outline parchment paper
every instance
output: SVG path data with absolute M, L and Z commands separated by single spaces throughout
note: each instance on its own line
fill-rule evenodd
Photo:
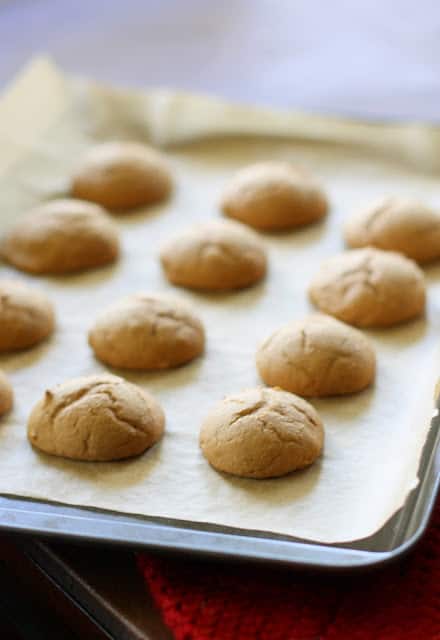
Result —
M 2 229 L 33 203 L 63 193 L 69 172 L 83 150 L 97 139 L 125 137 L 165 144 L 177 182 L 174 197 L 166 205 L 116 218 L 123 238 L 123 257 L 116 266 L 77 276 L 54 278 L 31 278 L 2 266 L 0 276 L 13 275 L 45 290 L 55 302 L 59 325 L 53 338 L 33 350 L 0 358 L 0 364 L 11 378 L 17 396 L 13 413 L 0 424 L 0 492 L 130 513 L 175 518 L 285 534 L 325 542 L 351 541 L 373 533 L 402 505 L 410 490 L 416 486 L 418 463 L 433 407 L 433 391 L 438 369 L 440 266 L 427 268 L 430 301 L 427 318 L 391 330 L 368 332 L 378 352 L 377 385 L 365 392 L 351 397 L 313 401 L 327 427 L 324 457 L 310 469 L 277 480 L 253 481 L 218 474 L 206 463 L 198 447 L 198 429 L 204 416 L 224 395 L 259 384 L 254 362 L 256 346 L 277 327 L 310 311 L 305 289 L 322 259 L 342 249 L 341 222 L 359 206 L 384 193 L 418 196 L 432 204 L 440 205 L 440 186 L 435 174 L 440 156 L 437 130 L 419 125 L 372 125 L 226 105 L 212 99 L 154 92 L 148 94 L 121 92 L 67 79 L 47 60 L 37 60 L 19 78 L 0 103 L 0 225 Z M 94 464 L 69 461 L 37 453 L 27 444 L 25 428 L 28 413 L 47 387 L 69 378 L 104 370 L 88 348 L 86 334 L 97 313 L 120 296 L 139 290 L 171 292 L 194 303 L 206 326 L 208 339 L 206 356 L 176 371 L 148 374 L 116 372 L 155 393 L 166 411 L 167 425 L 165 439 L 145 455 L 132 461 Z M 172 288 L 162 276 L 157 257 L 160 245 L 169 235 L 194 223 L 219 216 L 217 204 L 220 191 L 235 169 L 246 163 L 271 158 L 286 158 L 307 167 L 323 181 L 333 205 L 325 223 L 290 233 L 264 236 L 269 250 L 270 272 L 264 285 L 229 295 L 200 295 Z M 244 139 L 229 134 L 248 133 Z

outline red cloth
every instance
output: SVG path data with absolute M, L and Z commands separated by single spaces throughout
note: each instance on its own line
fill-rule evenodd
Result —
M 138 562 L 148 586 L 165 622 L 178 640 L 436 640 L 440 640 L 440 503 L 428 532 L 424 539 L 412 554 L 397 564 L 373 572 L 352 575 L 306 574 L 290 570 L 268 569 L 260 566 L 223 564 L 179 557 L 167 558 L 146 554 L 139 554 Z

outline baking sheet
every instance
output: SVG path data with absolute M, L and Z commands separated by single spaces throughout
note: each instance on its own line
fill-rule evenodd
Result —
M 258 482 L 221 475 L 210 468 L 198 449 L 198 430 L 204 415 L 224 395 L 259 383 L 253 359 L 257 344 L 280 325 L 311 310 L 304 291 L 322 259 L 342 249 L 341 221 L 361 204 L 387 192 L 420 197 L 440 206 L 440 186 L 436 174 L 436 131 L 430 139 L 429 128 L 359 124 L 317 118 L 315 131 L 312 118 L 233 106 L 203 98 L 163 93 L 124 93 L 66 79 L 49 61 L 38 60 L 24 73 L 0 105 L 0 223 L 2 227 L 35 202 L 63 192 L 67 178 L 80 153 L 97 139 L 120 137 L 150 140 L 167 145 L 177 185 L 173 199 L 165 205 L 116 218 L 123 238 L 123 257 L 118 265 L 87 274 L 56 278 L 31 278 L 2 266 L 1 275 L 14 275 L 46 290 L 56 304 L 58 327 L 55 337 L 34 350 L 0 358 L 0 364 L 10 375 L 16 394 L 16 407 L 0 427 L 0 492 L 130 513 L 175 518 L 285 534 L 322 542 L 343 542 L 371 535 L 398 509 L 417 482 L 417 467 L 433 407 L 433 390 L 438 371 L 440 324 L 440 267 L 425 270 L 430 284 L 428 317 L 391 330 L 368 332 L 378 350 L 378 373 L 375 387 L 353 397 L 313 401 L 326 426 L 325 456 L 310 469 L 279 479 Z M 147 374 L 116 372 L 154 392 L 167 414 L 166 435 L 160 444 L 136 460 L 113 463 L 77 463 L 33 452 L 24 435 L 27 415 L 46 387 L 71 377 L 104 370 L 87 347 L 86 333 L 94 318 L 104 307 L 121 296 L 137 290 L 169 292 L 193 302 L 207 327 L 207 356 L 175 371 Z M 280 157 L 303 165 L 319 176 L 328 191 L 333 206 L 326 222 L 292 233 L 264 236 L 269 251 L 270 271 L 266 282 L 254 288 L 234 294 L 202 295 L 172 288 L 163 277 L 156 257 L 161 243 L 171 234 L 196 222 L 219 217 L 217 203 L 222 188 L 234 170 L 246 163 Z M 253 136 L 234 137 L 241 130 Z

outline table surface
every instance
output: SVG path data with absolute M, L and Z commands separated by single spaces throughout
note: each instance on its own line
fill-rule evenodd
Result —
M 91 0 L 82 4 L 65 0 L 0 0 L 0 89 L 7 83 L 34 54 L 49 53 L 63 69 L 122 86 L 169 87 L 219 95 L 237 101 L 319 112 L 377 118 L 440 120 L 440 4 L 434 0 L 400 0 L 399 5 L 368 0 L 321 2 L 317 0 L 226 0 L 216 3 L 199 0 L 123 0 Z M 4 569 L 13 575 L 24 574 L 35 594 L 39 592 L 41 575 L 45 575 L 54 590 L 50 602 L 58 602 L 54 595 L 57 586 L 67 602 L 58 605 L 62 615 L 75 619 L 76 636 L 91 638 L 114 637 L 164 639 L 169 638 L 136 570 L 131 552 L 105 548 L 83 548 L 62 543 L 45 545 L 35 540 L 9 540 L 3 544 Z M 2 637 L 21 638 L 6 619 Z
M 368 0 L 322 2 L 318 0 L 225 0 L 215 3 L 204 0 L 91 0 L 85 3 L 66 0 L 0 0 L 0 86 L 13 77 L 26 61 L 35 54 L 47 52 L 67 71 L 84 74 L 107 82 L 125 85 L 174 87 L 220 95 L 234 100 L 310 110 L 363 116 L 440 120 L 440 3 L 435 0 L 401 0 L 397 3 Z

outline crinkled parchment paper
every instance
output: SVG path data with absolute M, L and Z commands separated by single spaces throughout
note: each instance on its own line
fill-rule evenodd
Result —
M 198 428 L 207 411 L 225 395 L 259 383 L 253 359 L 258 343 L 283 323 L 310 311 L 305 290 L 321 259 L 342 249 L 341 221 L 354 210 L 384 192 L 415 196 L 440 206 L 440 184 L 436 175 L 440 159 L 438 131 L 419 125 L 373 125 L 232 106 L 211 99 L 163 92 L 126 93 L 66 79 L 48 60 L 34 62 L 9 89 L 0 104 L 0 224 L 2 229 L 33 203 L 64 192 L 68 174 L 84 149 L 97 139 L 120 138 L 151 140 L 167 148 L 177 185 L 173 199 L 166 205 L 116 218 L 123 238 L 123 257 L 117 266 L 73 277 L 31 278 L 1 266 L 2 276 L 14 275 L 44 289 L 55 302 L 59 324 L 54 338 L 33 350 L 0 358 L 0 364 L 11 377 L 17 399 L 13 413 L 0 423 L 0 492 L 118 511 L 211 523 L 286 534 L 324 542 L 346 541 L 367 536 L 379 528 L 403 503 L 410 490 L 416 486 L 418 463 L 433 407 L 433 390 L 438 368 L 440 266 L 427 268 L 430 301 L 427 318 L 391 330 L 369 332 L 378 352 L 377 384 L 370 390 L 352 397 L 315 401 L 326 426 L 325 456 L 311 468 L 280 479 L 259 482 L 219 475 L 204 461 L 198 446 Z M 131 461 L 95 464 L 74 462 L 39 454 L 26 443 L 25 427 L 28 413 L 45 388 L 66 379 L 103 370 L 88 348 L 86 334 L 97 313 L 120 296 L 138 290 L 172 292 L 194 303 L 206 326 L 208 341 L 206 357 L 171 372 L 146 374 L 124 373 L 126 378 L 153 391 L 167 412 L 167 429 L 163 441 L 142 457 Z M 238 166 L 269 158 L 286 158 L 307 167 L 325 183 L 333 206 L 325 223 L 291 233 L 265 236 L 270 256 L 270 272 L 264 285 L 229 295 L 200 295 L 172 288 L 164 279 L 157 260 L 159 246 L 167 236 L 194 223 L 219 216 L 217 201 L 223 186 Z

